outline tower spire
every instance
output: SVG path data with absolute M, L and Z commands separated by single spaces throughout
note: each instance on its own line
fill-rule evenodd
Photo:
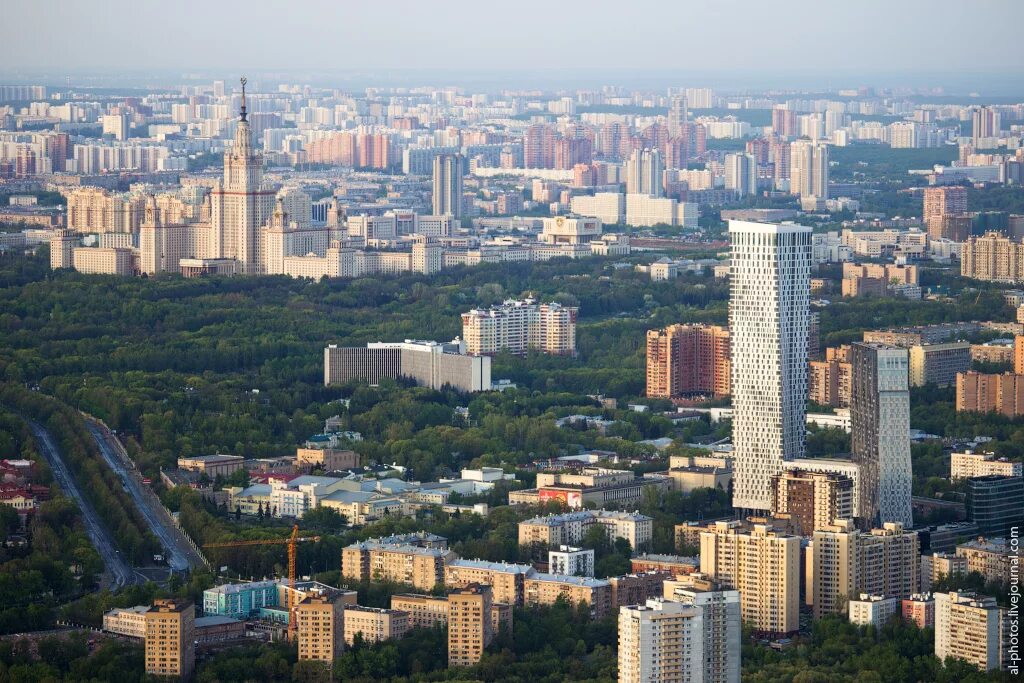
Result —
M 247 121 L 246 103 L 245 93 L 245 89 L 247 82 L 247 78 L 243 75 L 240 80 L 242 89 L 241 100 L 240 117 L 240 121 L 245 122 Z

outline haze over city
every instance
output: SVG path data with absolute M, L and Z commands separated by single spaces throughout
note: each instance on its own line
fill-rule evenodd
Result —
M 0 19 L 0 681 L 213 682 L 520 683 L 1007 683 L 1020 679 L 1020 532 L 1024 522 L 1024 58 L 1020 38 L 1024 4 L 1016 1 L 698 2 L 198 2 L 6 0 Z
M 740 0 L 642 3 L 634 7 L 604 0 L 549 3 L 531 0 L 497 8 L 471 0 L 456 0 L 441 7 L 425 2 L 360 3 L 317 0 L 290 5 L 248 1 L 156 3 L 110 0 L 99 11 L 90 3 L 53 0 L 10 0 L 4 6 L 4 58 L 0 73 L 10 76 L 82 74 L 110 79 L 150 79 L 157 74 L 227 76 L 232 73 L 309 75 L 326 84 L 332 75 L 375 76 L 385 81 L 419 85 L 439 76 L 446 83 L 479 82 L 525 86 L 569 85 L 574 77 L 590 82 L 668 83 L 682 75 L 727 88 L 834 86 L 846 85 L 925 86 L 1003 95 L 1021 84 L 1024 62 L 1017 33 L 1024 20 L 1021 3 L 989 0 L 968 3 L 949 0 L 826 2 L 803 0 L 775 3 Z M 18 28 L 45 21 L 52 40 L 43 52 L 33 33 Z M 966 46 L 964 32 L 975 25 L 985 39 Z

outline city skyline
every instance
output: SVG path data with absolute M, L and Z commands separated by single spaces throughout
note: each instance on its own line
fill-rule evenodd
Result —
M 88 5 L 17 1 L 5 8 L 9 27 L 46 20 L 59 37 L 44 54 L 37 50 L 30 32 L 0 29 L 8 49 L 0 73 L 9 80 L 43 74 L 62 80 L 68 74 L 134 73 L 144 80 L 162 72 L 187 78 L 193 70 L 221 79 L 244 70 L 256 79 L 284 75 L 347 74 L 344 80 L 433 81 L 512 83 L 575 81 L 588 72 L 598 83 L 640 78 L 669 85 L 681 78 L 700 84 L 742 88 L 859 85 L 944 87 L 963 92 L 1008 93 L 1021 84 L 1024 60 L 1014 42 L 1014 29 L 1024 18 L 1024 6 L 1009 2 L 959 3 L 935 2 L 820 4 L 800 0 L 779 6 L 750 2 L 648 3 L 642 15 L 660 18 L 638 31 L 621 32 L 620 8 L 609 3 L 571 3 L 558 8 L 573 18 L 568 32 L 560 31 L 557 39 L 539 15 L 549 8 L 531 0 L 503 13 L 498 33 L 491 14 L 460 0 L 442 13 L 427 5 L 402 2 L 401 13 L 379 6 L 306 2 L 291 11 L 235 2 L 213 4 L 183 3 L 172 13 L 148 3 L 109 2 L 101 20 Z M 969 64 L 953 46 L 961 44 L 963 27 L 986 17 L 987 40 L 974 46 Z M 579 40 L 599 41 L 607 47 L 579 60 Z M 84 53 L 72 38 L 85 32 L 92 38 L 91 49 Z M 205 21 L 194 21 L 196 12 L 202 12 Z M 159 23 L 161 31 L 145 30 Z

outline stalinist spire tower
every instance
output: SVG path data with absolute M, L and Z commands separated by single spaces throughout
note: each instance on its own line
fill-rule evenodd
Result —
M 240 113 L 233 145 L 225 152 L 223 181 L 215 186 L 212 192 L 212 254 L 219 258 L 231 258 L 237 260 L 239 272 L 250 274 L 263 273 L 262 247 L 263 229 L 273 210 L 275 192 L 263 184 L 263 157 L 253 147 L 250 127 L 247 117 L 245 88 L 248 81 L 244 77 L 240 80 L 242 89 Z

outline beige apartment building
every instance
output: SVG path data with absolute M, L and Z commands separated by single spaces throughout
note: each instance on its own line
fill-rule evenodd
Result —
M 435 586 L 445 582 L 445 566 L 456 557 L 452 551 L 444 549 L 419 547 L 410 545 L 392 545 L 371 541 L 362 541 L 346 547 L 342 550 L 342 576 L 355 581 L 391 581 L 408 585 L 420 590 L 433 590 Z
M 481 659 L 484 650 L 490 643 L 494 636 L 491 614 L 493 601 L 491 585 L 471 584 L 454 591 L 448 595 L 448 651 L 449 667 L 470 666 Z
M 819 618 L 827 614 L 846 614 L 848 601 L 863 593 L 902 599 L 919 592 L 921 572 L 918 533 L 905 529 L 898 523 L 886 523 L 882 528 L 866 533 L 856 529 L 851 520 L 838 520 L 831 526 L 814 532 L 806 569 L 809 589 L 807 598 L 812 601 L 815 618 Z
M 355 451 L 325 448 L 298 448 L 296 452 L 296 466 L 305 470 L 319 468 L 329 472 L 349 469 L 359 467 L 359 455 Z
M 157 599 L 145 614 L 145 670 L 147 674 L 159 676 L 172 676 L 188 679 L 192 674 L 195 664 L 195 609 L 192 601 L 175 599 Z
M 610 613 L 612 608 L 611 584 L 607 581 L 600 579 L 539 573 L 535 573 L 524 580 L 524 605 L 529 606 L 549 606 L 561 599 L 573 605 L 589 605 L 591 617 L 600 618 Z
M 563 306 L 557 303 L 540 304 L 534 299 L 529 298 L 522 300 L 507 300 L 503 304 L 484 309 L 474 309 L 462 315 L 463 337 L 468 355 L 493 355 L 503 351 L 515 354 L 526 354 L 530 349 L 553 355 L 573 355 L 576 351 L 576 322 L 579 308 Z
M 930 591 L 934 584 L 948 576 L 955 576 L 967 573 L 967 561 L 965 557 L 950 553 L 938 552 L 929 555 L 921 555 L 921 591 Z
M 561 514 L 532 518 L 519 523 L 518 527 L 519 545 L 530 545 L 536 543 L 553 547 L 564 545 L 578 545 L 592 525 L 599 525 L 604 528 L 611 543 L 620 538 L 629 542 L 634 550 L 644 549 L 649 545 L 653 532 L 653 519 L 641 514 L 610 510 L 583 510 Z M 613 476 L 632 478 L 632 472 L 624 472 Z M 556 475 L 575 479 L 579 477 L 589 477 L 589 475 Z M 538 482 L 543 481 L 542 477 L 552 476 L 542 473 L 538 475 Z
M 444 584 L 451 589 L 463 588 L 476 584 L 488 585 L 492 588 L 491 601 L 518 606 L 524 605 L 526 579 L 536 573 L 533 567 L 528 565 L 473 560 L 457 559 L 444 566 Z
M 996 232 L 988 232 L 981 236 L 970 236 L 963 243 L 961 258 L 961 276 L 985 281 L 1009 283 L 1020 282 L 1024 277 L 1024 244 Z
M 436 626 L 446 626 L 448 616 L 448 600 L 446 596 L 436 596 L 424 594 L 403 593 L 391 595 L 391 609 L 407 613 L 410 628 L 430 628 Z
M 393 595 L 391 599 L 391 610 L 398 610 L 408 613 L 410 628 L 429 628 L 437 626 L 445 627 L 448 622 L 449 604 L 447 596 L 437 596 L 405 593 Z M 492 602 L 491 609 L 491 617 L 493 633 L 497 634 L 504 630 L 511 631 L 513 624 L 513 607 L 508 604 Z
M 374 608 L 355 605 L 345 605 L 343 619 L 344 642 L 348 645 L 353 645 L 358 634 L 364 643 L 373 643 L 402 638 L 411 627 L 409 613 L 393 609 Z
M 943 662 L 948 658 L 962 659 L 982 671 L 998 670 L 1002 667 L 1003 611 L 992 597 L 981 596 L 968 592 L 935 593 L 935 636 L 934 655 Z
M 715 580 L 723 586 L 740 591 L 742 619 L 760 632 L 774 634 L 792 633 L 799 629 L 800 565 L 800 537 L 781 533 L 766 525 L 756 523 L 748 530 L 738 521 L 716 522 L 700 534 L 701 573 Z
M 103 630 L 128 637 L 145 639 L 146 633 L 146 613 L 151 609 L 147 606 L 135 606 L 126 608 L 116 608 L 111 610 L 103 615 Z
M 72 251 L 72 267 L 79 272 L 90 274 L 132 275 L 135 271 L 135 257 L 132 249 L 113 247 L 109 248 L 97 247 L 74 247 Z
M 978 572 L 988 581 L 996 581 L 1007 584 L 1011 584 L 1011 571 L 1015 557 L 1013 550 L 1006 540 L 1001 538 L 993 539 L 979 538 L 956 547 L 956 556 L 966 559 L 966 572 Z
M 960 453 L 951 453 L 951 479 L 961 479 L 984 476 L 1024 476 L 1024 464 L 999 457 L 994 454 L 968 451 Z
M 641 604 L 620 607 L 618 622 L 618 683 L 631 683 L 703 681 L 705 653 L 701 609 L 697 606 L 657 599 Z
M 298 659 L 324 662 L 329 664 L 343 652 L 345 639 L 344 628 L 345 605 L 340 597 L 326 593 L 309 593 L 295 607 L 296 630 L 298 645 Z

